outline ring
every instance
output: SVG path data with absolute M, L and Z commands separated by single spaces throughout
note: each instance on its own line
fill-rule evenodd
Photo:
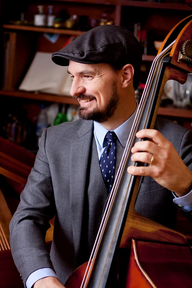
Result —
M 150 161 L 150 166 L 151 166 L 153 162 L 155 157 L 154 156 L 153 154 Z

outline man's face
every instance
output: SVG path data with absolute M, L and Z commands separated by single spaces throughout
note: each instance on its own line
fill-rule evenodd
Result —
M 70 92 L 72 96 L 78 100 L 80 106 L 79 109 L 79 116 L 84 119 L 89 120 L 93 120 L 97 121 L 101 123 L 107 120 L 114 115 L 117 107 L 119 98 L 117 91 L 118 71 L 117 73 L 107 64 L 83 64 L 71 61 L 70 60 L 68 71 L 71 76 L 73 80 Z

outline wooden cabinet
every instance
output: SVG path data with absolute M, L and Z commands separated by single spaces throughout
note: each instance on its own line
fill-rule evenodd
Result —
M 4 119 L 12 110 L 23 111 L 25 115 L 31 122 L 35 124 L 35 118 L 40 110 L 40 103 L 43 102 L 49 105 L 52 103 L 61 103 L 73 105 L 78 104 L 75 100 L 67 96 L 54 95 L 42 93 L 29 93 L 18 90 L 18 88 L 25 75 L 36 52 L 36 51 L 49 52 L 51 53 L 60 49 L 68 41 L 69 37 L 81 35 L 85 30 L 98 23 L 103 17 L 117 25 L 123 26 L 134 32 L 135 24 L 139 23 L 141 29 L 145 31 L 147 40 L 143 58 L 145 65 L 149 67 L 154 56 L 157 52 L 154 47 L 154 40 L 163 40 L 172 27 L 181 20 L 192 13 L 192 7 L 184 3 L 176 3 L 145 1 L 98 0 L 59 0 L 55 1 L 47 0 L 30 0 L 26 1 L 22 0 L 0 0 L 1 19 L 0 34 L 1 38 L 0 55 L 0 73 L 1 77 L 0 98 L 1 103 L 0 110 L 0 136 L 3 136 L 4 130 L 3 123 Z M 74 28 L 70 29 L 63 27 L 59 28 L 39 27 L 33 25 L 34 14 L 38 12 L 36 7 L 40 4 L 44 6 L 44 13 L 48 14 L 48 6 L 53 4 L 53 12 L 58 17 L 70 17 L 75 14 L 80 20 Z M 55 43 L 51 43 L 45 36 L 45 33 L 52 34 L 59 34 L 59 38 Z M 170 110 L 161 107 L 159 114 L 169 116 Z M 189 123 L 186 125 L 191 128 L 192 115 L 189 111 L 187 120 Z M 181 109 L 174 109 L 175 117 L 180 119 Z

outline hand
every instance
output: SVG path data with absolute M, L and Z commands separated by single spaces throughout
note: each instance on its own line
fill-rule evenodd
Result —
M 53 277 L 47 277 L 43 278 L 37 281 L 33 286 L 35 288 L 64 288 L 66 287 L 62 285 L 57 278 Z
M 156 130 L 152 129 L 144 129 L 139 131 L 136 135 L 136 137 L 142 139 L 147 138 L 148 140 L 136 142 L 134 146 L 131 151 L 133 154 L 131 158 L 134 162 L 138 161 L 144 163 L 148 163 L 150 166 L 142 166 L 138 167 L 132 166 L 128 167 L 128 173 L 139 176 L 149 176 L 153 178 L 157 183 L 166 188 L 174 192 L 178 196 L 182 196 L 188 193 L 192 188 L 192 173 L 185 164 L 175 149 L 172 143 L 167 140 L 161 133 Z

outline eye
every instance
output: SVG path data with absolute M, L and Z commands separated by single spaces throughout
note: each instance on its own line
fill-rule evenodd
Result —
M 83 75 L 83 78 L 90 80 L 94 77 L 91 75 Z

